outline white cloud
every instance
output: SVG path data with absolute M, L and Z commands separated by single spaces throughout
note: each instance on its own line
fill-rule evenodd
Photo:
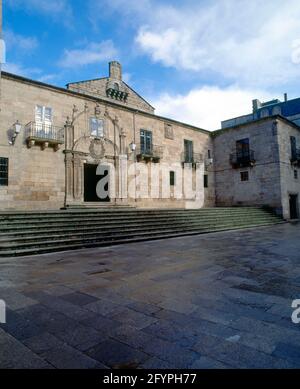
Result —
M 132 76 L 130 73 L 126 72 L 124 73 L 123 73 L 122 77 L 124 82 L 128 84 L 131 82 Z
M 190 71 L 201 74 L 209 73 L 225 79 L 229 83 L 238 83 L 243 86 L 252 88 L 259 84 L 264 87 L 286 84 L 298 80 L 300 67 L 292 61 L 292 44 L 295 39 L 300 39 L 300 2 L 296 0 L 283 1 L 279 0 L 266 1 L 256 0 L 249 1 L 225 0 L 211 1 L 187 0 L 183 2 L 146 0 L 139 2 L 131 0 L 117 0 L 113 2 L 104 0 L 102 2 L 113 11 L 121 13 L 121 21 L 125 18 L 136 27 L 136 46 L 140 52 L 149 56 L 153 62 L 159 63 L 167 67 L 173 67 L 181 71 Z
M 98 43 L 89 43 L 85 48 L 81 49 L 76 49 L 72 50 L 66 49 L 64 52 L 64 57 L 60 60 L 59 65 L 66 68 L 72 68 L 111 60 L 117 57 L 117 51 L 112 41 L 108 40 Z
M 59 78 L 59 75 L 57 74 L 47 74 L 40 76 L 38 80 L 39 81 L 45 83 L 49 83 L 54 81 Z
M 2 65 L 2 70 L 10 73 L 26 77 L 33 77 L 41 73 L 41 70 L 37 68 L 29 68 L 23 66 L 23 65 L 16 63 L 8 62 Z
M 22 54 L 28 52 L 26 53 L 31 52 L 37 48 L 39 44 L 39 43 L 36 37 L 29 37 L 14 33 L 14 32 L 10 30 L 6 30 L 5 32 L 4 30 L 4 37 L 6 44 L 7 50 L 22 51 Z
M 222 89 L 218 87 L 205 86 L 201 88 L 192 90 L 187 95 L 172 95 L 165 93 L 151 100 L 153 105 L 156 109 L 156 114 L 168 117 L 209 130 L 215 130 L 221 127 L 221 121 L 248 113 L 251 113 L 252 107 L 252 99 L 259 98 L 266 100 L 272 99 L 274 96 L 264 90 L 243 90 L 233 84 L 232 86 Z

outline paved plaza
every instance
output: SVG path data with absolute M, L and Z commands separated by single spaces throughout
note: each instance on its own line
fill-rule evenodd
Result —
M 285 368 L 300 368 L 300 324 L 292 324 L 292 300 L 300 297 L 300 224 L 284 224 L 272 227 L 195 236 L 165 240 L 20 258 L 0 259 L 0 298 L 7 303 L 6 324 L 0 324 L 0 368 Z

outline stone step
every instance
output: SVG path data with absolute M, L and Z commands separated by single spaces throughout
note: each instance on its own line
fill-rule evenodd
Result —
M 40 234 L 45 234 L 47 235 L 59 232 L 71 233 L 75 231 L 113 231 L 124 228 L 129 230 L 138 228 L 139 229 L 159 228 L 162 224 L 160 220 L 155 220 L 141 224 L 134 221 L 125 223 L 119 222 L 95 222 L 71 224 L 56 224 L 52 226 L 47 225 L 28 225 L 15 227 L 13 226 L 9 226 L 1 229 L 0 237 L 14 237 Z M 214 218 L 208 219 L 206 218 L 202 219 L 196 218 L 198 219 L 180 220 L 174 220 L 165 224 L 169 226 L 202 225 L 211 225 L 218 224 L 224 220 L 229 220 L 226 218 Z M 277 217 L 267 216 L 265 217 L 248 217 L 246 221 L 250 223 L 252 222 L 265 221 L 274 222 L 278 221 Z M 245 221 L 245 218 L 231 218 L 229 222 L 234 222 Z
M 243 211 L 232 213 L 215 212 L 211 212 L 207 211 L 202 213 L 190 211 L 185 211 L 185 213 L 163 214 L 164 213 L 148 214 L 144 213 L 135 215 L 106 215 L 108 214 L 100 215 L 88 215 L 88 217 L 85 215 L 80 215 L 76 217 L 69 215 L 59 215 L 54 217 L 47 214 L 37 217 L 30 217 L 18 219 L 16 218 L 4 218 L 0 219 L 0 226 L 4 226 L 8 224 L 27 224 L 28 222 L 35 223 L 51 223 L 67 221 L 68 222 L 77 222 L 96 220 L 101 220 L 109 218 L 109 220 L 136 220 L 165 219 L 180 218 L 207 217 L 211 217 L 211 218 L 224 216 L 225 217 L 234 217 L 238 216 L 242 217 L 251 216 L 275 216 L 268 213 L 262 213 L 258 211 L 248 212 L 243 212 Z
M 113 207 L 105 209 L 105 208 L 94 209 L 72 210 L 53 210 L 21 211 L 4 211 L 0 212 L 0 216 L 18 216 L 43 215 L 48 214 L 46 215 L 77 214 L 84 214 L 88 213 L 95 214 L 110 214 L 117 213 L 115 214 L 130 213 L 167 213 L 190 212 L 192 211 L 197 212 L 218 212 L 222 211 L 235 212 L 241 212 L 256 210 L 260 211 L 263 209 L 260 207 L 224 207 L 202 208 L 185 209 L 181 208 L 141 208 L 119 209 Z
M 35 237 L 27 240 L 23 238 L 14 240 L 13 241 L 9 240 L 6 241 L 9 247 L 41 246 L 40 245 L 44 246 L 49 245 L 65 242 L 66 245 L 71 241 L 80 241 L 92 239 L 105 240 L 118 239 L 123 236 L 127 237 L 145 235 L 155 235 L 164 233 L 169 234 L 173 232 L 175 233 L 179 233 L 183 231 L 193 231 L 197 230 L 199 231 L 206 230 L 212 228 L 218 227 L 218 225 L 212 225 L 210 226 L 190 226 L 182 227 L 184 226 L 168 228 L 170 227 L 162 227 L 159 229 L 147 230 L 143 231 L 139 230 L 131 231 L 120 231 L 95 233 L 83 233 L 78 236 L 75 234 L 67 237 L 63 234 L 54 237 L 49 236 L 45 239 L 39 239 L 42 238 L 38 235 Z M 238 223 L 232 223 L 228 222 L 226 223 L 219 224 L 222 228 L 226 227 L 230 228 L 232 226 L 245 226 L 249 224 L 254 225 L 251 223 L 240 222 Z M 7 246 L 5 242 L 1 241 L 0 249 Z M 260 225 L 268 223 L 263 221 L 261 222 L 256 222 L 255 225 Z
M 41 228 L 72 228 L 94 226 L 100 226 L 107 227 L 111 226 L 144 225 L 148 225 L 164 223 L 179 223 L 204 221 L 233 220 L 241 220 L 260 219 L 277 220 L 279 217 L 270 214 L 250 215 L 220 215 L 210 215 L 200 216 L 190 215 L 187 217 L 182 216 L 172 217 L 162 217 L 158 216 L 156 217 L 134 218 L 121 218 L 117 219 L 107 218 L 93 218 L 77 220 L 70 220 L 66 219 L 58 221 L 45 219 L 41 221 L 28 221 L 24 223 L 8 222 L 0 224 L 2 232 L 8 229 L 18 230 L 32 228 L 32 229 Z
M 70 236 L 77 236 L 100 235 L 104 236 L 119 233 L 124 229 L 124 233 L 130 233 L 141 232 L 139 233 L 154 231 L 162 231 L 171 229 L 174 230 L 179 230 L 192 227 L 207 228 L 212 228 L 221 224 L 224 225 L 229 225 L 245 224 L 245 220 L 241 220 L 229 221 L 223 220 L 222 223 L 219 221 L 203 221 L 197 221 L 193 222 L 187 221 L 183 223 L 175 223 L 171 225 L 137 225 L 139 224 L 129 227 L 125 225 L 121 228 L 118 226 L 111 228 L 102 226 L 98 228 L 93 227 L 84 228 L 58 229 L 51 231 L 47 230 L 43 231 L 39 230 L 38 231 L 11 233 L 0 233 L 0 247 L 7 241 L 10 245 L 12 238 L 14 242 L 36 240 L 44 239 L 46 234 L 48 240 L 50 238 L 62 236 L 66 238 Z M 259 224 L 269 222 L 275 222 L 266 218 L 264 219 L 257 219 L 247 220 L 247 223 L 254 223 Z
M 272 225 L 283 221 L 266 210 L 255 207 L 247 208 L 220 208 L 188 210 L 167 210 L 149 209 L 145 210 L 127 209 L 96 211 L 87 210 L 73 211 L 16 213 L 12 214 L 2 213 L 0 217 L 0 256 L 15 255 L 25 255 L 65 250 L 84 247 L 92 247 L 115 244 L 126 242 L 146 240 L 178 236 L 189 234 L 196 234 L 266 225 Z
M 211 233 L 231 230 L 235 230 L 259 227 L 255 224 L 245 224 L 247 225 L 231 226 L 229 229 L 228 226 L 219 226 L 215 228 L 192 231 L 187 231 L 179 233 L 173 233 L 153 236 L 146 236 L 130 238 L 115 239 L 103 241 L 84 242 L 76 243 L 72 242 L 69 244 L 54 245 L 50 247 L 46 246 L 30 248 L 22 248 L 16 249 L 8 248 L 0 251 L 0 257 L 6 258 L 12 256 L 26 256 L 36 254 L 43 254 L 48 253 L 82 249 L 83 248 L 104 247 L 114 245 L 146 241 L 153 240 L 157 240 L 177 237 Z M 274 225 L 274 223 L 267 223 L 259 225 L 260 227 Z M 276 224 L 283 223 L 282 221 Z
M 80 217 L 83 215 L 88 216 L 101 215 L 105 216 L 110 215 L 110 216 L 119 215 L 130 215 L 135 216 L 142 215 L 146 215 L 183 214 L 192 213 L 196 214 L 215 213 L 235 213 L 257 213 L 262 212 L 260 208 L 256 207 L 250 208 L 212 208 L 190 209 L 166 209 L 168 210 L 162 209 L 161 210 L 155 209 L 134 209 L 129 211 L 122 210 L 116 211 L 118 210 L 102 210 L 73 212 L 67 211 L 45 211 L 43 212 L 39 211 L 23 213 L 1 212 L 0 215 L 0 220 L 5 219 L 13 220 L 14 219 L 18 219 L 43 218 L 46 214 L 48 218 L 55 217 L 70 217 L 72 214 L 72 217 Z

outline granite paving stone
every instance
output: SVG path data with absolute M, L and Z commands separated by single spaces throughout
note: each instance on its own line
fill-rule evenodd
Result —
M 113 339 L 109 339 L 105 341 L 100 343 L 96 346 L 88 350 L 87 354 L 98 361 L 99 361 L 112 368 L 136 368 L 146 361 L 150 357 L 145 353 L 140 351 L 120 342 Z
M 0 368 L 92 368 L 193 368 L 197 369 L 256 368 L 300 368 L 300 325 L 292 322 L 292 300 L 300 297 L 300 224 L 283 224 L 259 229 L 251 229 L 116 246 L 26 257 L 0 259 L 0 298 L 7 303 L 7 322 L 0 325 Z

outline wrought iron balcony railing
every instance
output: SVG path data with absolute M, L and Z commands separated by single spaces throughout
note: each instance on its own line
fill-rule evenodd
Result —
M 194 153 L 194 152 L 190 154 L 183 152 L 181 156 L 181 161 L 183 165 L 186 164 L 191 164 L 196 165 L 197 163 L 201 163 L 204 161 L 203 156 L 201 153 Z
M 162 146 L 152 145 L 147 147 L 145 146 L 137 145 L 136 152 L 137 160 L 139 161 L 143 160 L 148 161 L 159 162 L 161 158 L 162 160 L 163 154 L 163 148 Z
M 28 147 L 31 147 L 37 143 L 42 145 L 43 148 L 48 147 L 48 145 L 54 145 L 58 149 L 60 145 L 64 143 L 64 128 L 54 126 L 51 124 L 44 123 L 30 122 L 25 126 L 26 134 L 26 138 Z
M 249 150 L 247 151 L 237 152 L 230 154 L 230 161 L 231 165 L 235 168 L 247 167 L 251 167 L 254 166 L 255 162 L 255 154 L 253 150 Z

